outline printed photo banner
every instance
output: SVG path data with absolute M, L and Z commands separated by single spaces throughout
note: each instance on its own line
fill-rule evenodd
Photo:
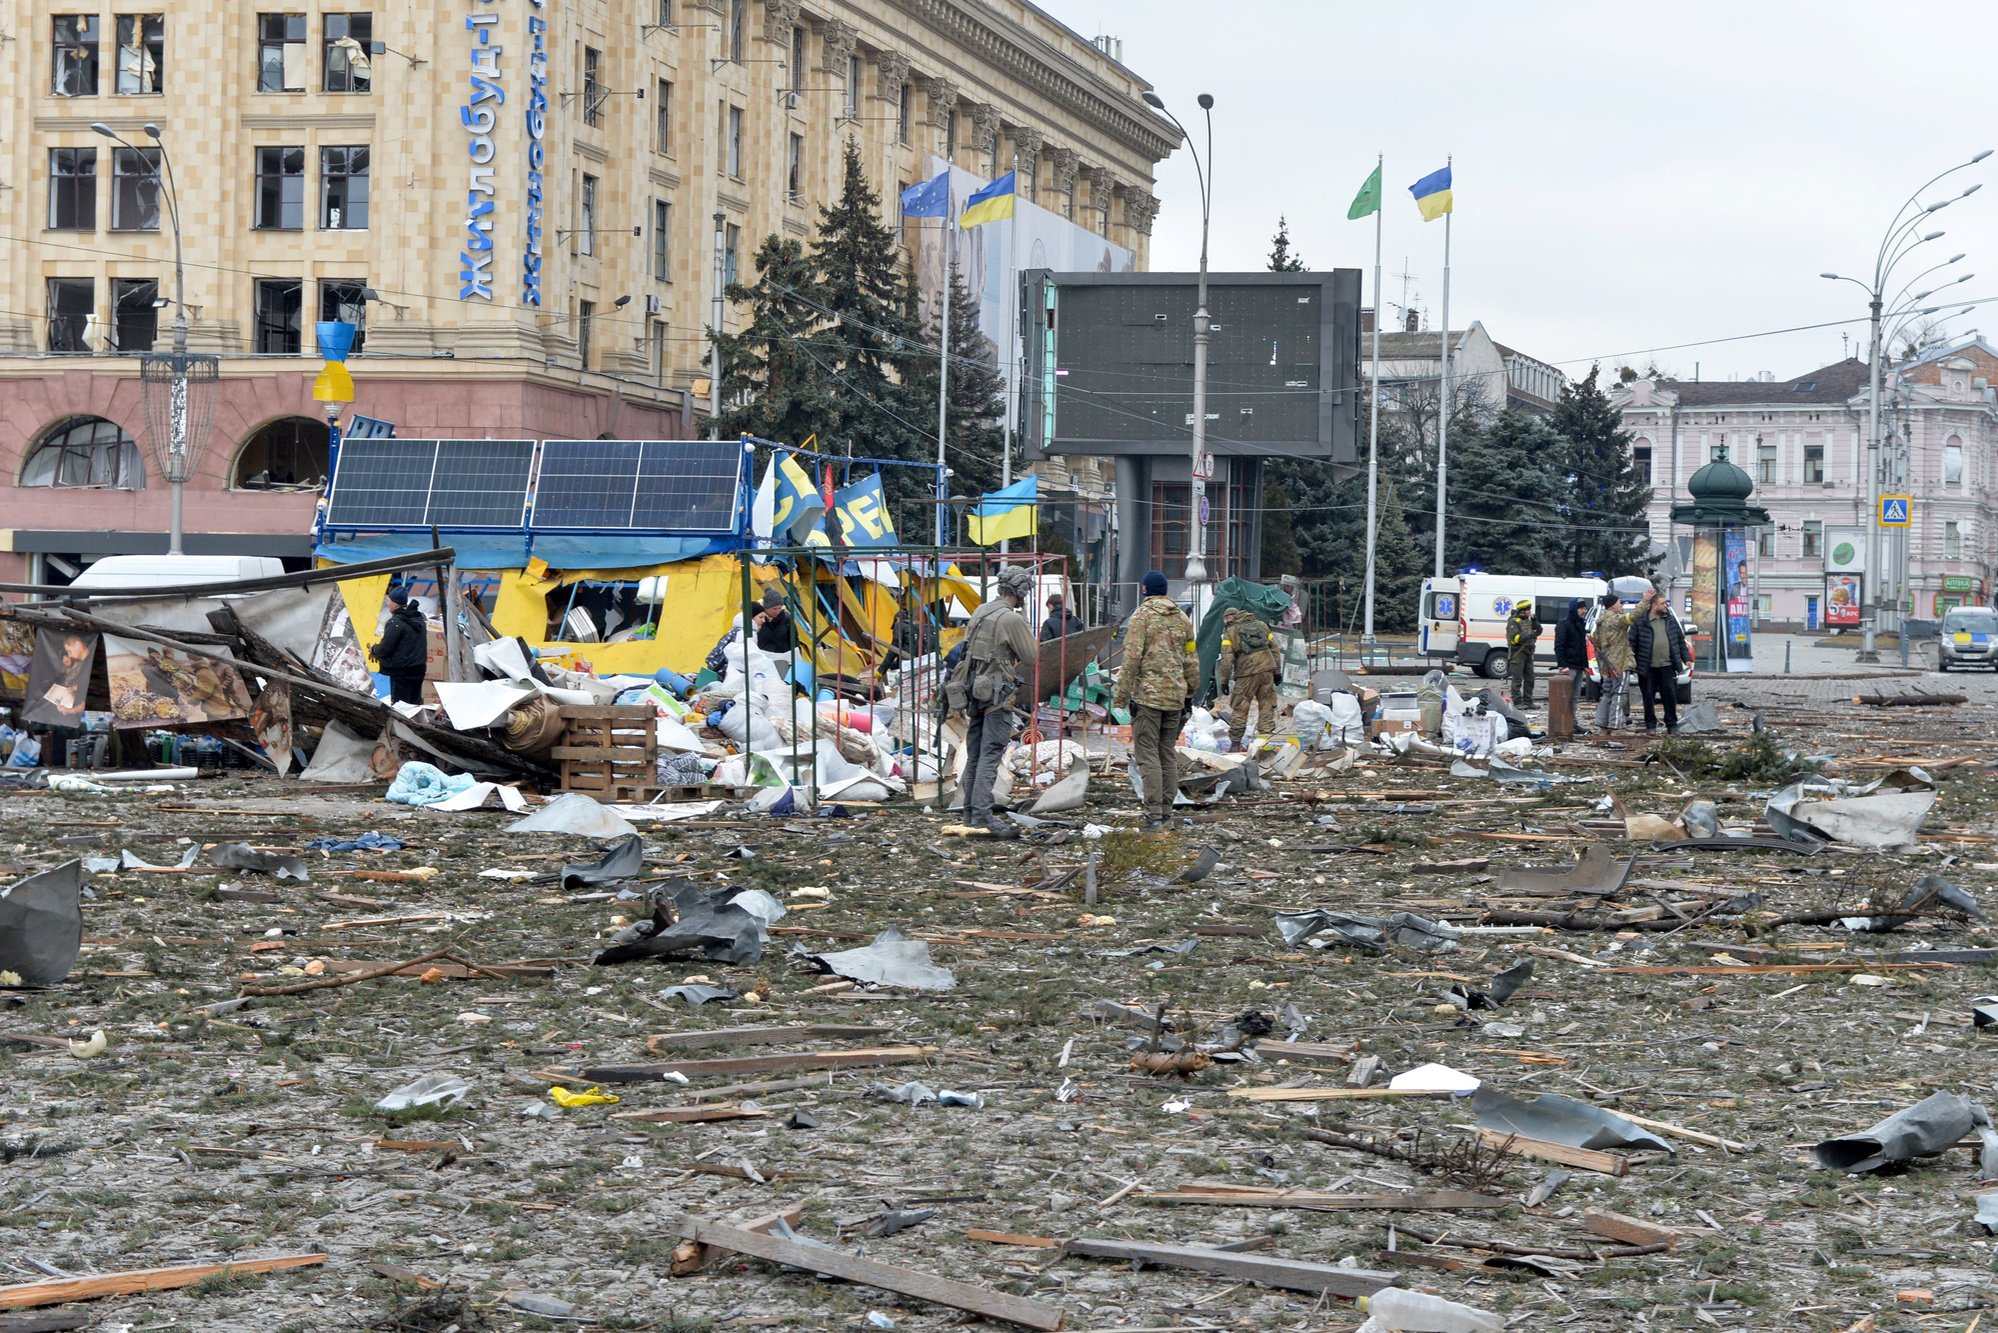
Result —
M 160 645 L 106 635 L 104 639 L 110 700 L 116 728 L 161 727 L 245 719 L 253 708 L 247 689 L 234 668 Z
M 0 618 L 0 693 L 12 698 L 23 698 L 27 689 L 29 672 L 35 645 L 35 628 L 18 620 Z
M 91 631 L 42 628 L 36 630 L 21 719 L 28 724 L 64 728 L 81 728 L 92 676 L 99 635 Z

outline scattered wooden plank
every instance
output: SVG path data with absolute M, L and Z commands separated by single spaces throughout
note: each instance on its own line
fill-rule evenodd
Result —
M 595 1083 L 627 1083 L 655 1081 L 674 1071 L 690 1079 L 752 1075 L 762 1073 L 892 1065 L 924 1060 L 938 1051 L 934 1046 L 911 1045 L 834 1051 L 806 1052 L 726 1058 L 687 1060 L 669 1063 L 564 1068 L 548 1072 L 554 1077 L 580 1079 Z
M 1529 1157 L 1621 1177 L 1628 1174 L 1629 1164 L 1626 1158 L 1604 1151 L 1578 1148 L 1519 1136 L 1489 1129 L 1479 1130 L 1480 1141 L 1485 1147 L 1519 1156 Z
M 183 1265 L 21 1284 L 0 1287 L 0 1309 L 22 1309 L 118 1295 L 183 1288 L 218 1275 L 258 1274 L 324 1264 L 328 1257 L 324 1252 L 232 1261 L 228 1263 Z
M 1397 1282 L 1397 1274 L 1225 1250 L 1211 1247 L 1076 1237 L 1066 1243 L 1065 1251 L 1070 1254 L 1193 1270 L 1282 1289 L 1334 1295 L 1349 1298 L 1370 1295 Z
M 359 973 L 369 973 L 368 979 L 381 976 L 398 976 L 419 977 L 434 969 L 440 980 L 464 980 L 479 977 L 494 979 L 528 979 L 553 977 L 555 970 L 552 966 L 515 964 L 467 965 L 445 961 L 421 966 L 414 963 L 389 966 L 387 971 L 379 970 L 383 965 L 360 960 L 327 960 L 326 969 L 328 973 L 344 977 Z
M 1752 1151 L 1752 1146 L 1671 1123 L 1648 1118 L 1619 1111 L 1620 1115 L 1633 1123 L 1669 1136 L 1718 1148 L 1727 1152 L 1745 1154 Z
M 684 1276 L 699 1271 L 730 1252 L 719 1247 L 694 1241 L 686 1241 L 673 1249 L 669 1270 L 672 1276 Z M 802 1205 L 793 1205 L 743 1224 L 743 1229 L 759 1234 L 768 1234 L 780 1220 L 787 1226 L 796 1227 L 802 1219 Z
M 768 1111 L 745 1108 L 737 1104 L 711 1104 L 693 1106 L 616 1112 L 609 1118 L 634 1120 L 649 1123 L 703 1123 L 768 1117 Z
M 376 1261 L 370 1264 L 371 1271 L 391 1281 L 406 1283 L 427 1291 L 439 1290 L 447 1287 L 447 1283 L 425 1276 L 405 1267 L 384 1261 Z
M 1882 707 L 1913 706 L 1951 706 L 1968 703 L 1968 696 L 1961 694 L 1935 694 L 1916 692 L 1896 695 L 1856 695 L 1851 698 L 1854 704 Z
M 999 1321 L 1037 1330 L 1060 1330 L 1065 1316 L 1060 1307 L 832 1250 L 781 1240 L 698 1217 L 684 1216 L 667 1223 L 667 1228 L 689 1240 L 760 1259 L 909 1296 Z
M 1457 1095 L 1445 1090 L 1394 1089 L 1389 1087 L 1369 1088 L 1336 1087 L 1328 1088 L 1300 1088 L 1248 1087 L 1229 1090 L 1228 1096 L 1259 1102 L 1299 1102 L 1365 1099 L 1425 1098 L 1438 1099 Z
M 1589 1210 L 1583 1214 L 1583 1227 L 1586 1232 L 1628 1245 L 1643 1246 L 1663 1245 L 1668 1250 L 1675 1248 L 1680 1233 L 1670 1228 L 1656 1226 L 1625 1215 L 1607 1211 Z
M 1265 1059 L 1320 1060 L 1344 1062 L 1353 1060 L 1355 1054 L 1353 1048 L 1322 1042 L 1279 1041 L 1265 1039 L 1258 1042 L 1254 1048 L 1258 1056 Z
M 1870 972 L 1888 969 L 1905 970 L 1946 970 L 1952 964 L 1937 962 L 1901 962 L 1871 961 L 1855 962 L 1800 964 L 1681 965 L 1637 965 L 1615 966 L 1605 969 L 1611 973 L 1646 975 L 1728 976 L 1733 975 L 1834 973 L 1845 972 Z
M 1370 1085 L 1381 1067 L 1381 1058 L 1376 1055 L 1367 1055 L 1356 1058 L 1348 1077 L 1348 1087 L 1363 1088 Z
M 1381 1194 L 1349 1194 L 1300 1189 L 1282 1189 L 1258 1187 L 1185 1186 L 1176 1190 L 1136 1195 L 1136 1201 L 1148 1203 L 1295 1209 L 1315 1211 L 1348 1211 L 1491 1210 L 1505 1208 L 1512 1199 L 1463 1190 L 1412 1191 Z
M 875 1026 L 831 1024 L 804 1024 L 775 1026 L 752 1026 L 681 1032 L 647 1037 L 646 1049 L 649 1054 L 660 1055 L 673 1051 L 723 1046 L 745 1046 L 779 1044 L 794 1041 L 878 1038 L 887 1035 L 886 1030 Z

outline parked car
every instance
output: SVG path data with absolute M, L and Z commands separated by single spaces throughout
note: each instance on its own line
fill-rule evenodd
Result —
M 1959 668 L 1983 667 L 1998 670 L 1998 612 L 1988 608 L 1961 607 L 1948 610 L 1943 618 L 1938 641 L 1938 669 L 1944 673 Z

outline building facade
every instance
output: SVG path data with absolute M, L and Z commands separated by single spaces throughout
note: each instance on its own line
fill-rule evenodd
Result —
M 1512 410 L 1544 415 L 1551 412 L 1566 384 L 1566 376 L 1557 368 L 1495 342 L 1480 321 L 1450 332 L 1450 371 L 1453 401 L 1481 412 Z M 1384 328 L 1381 337 L 1381 380 L 1384 406 L 1390 411 L 1417 412 L 1431 419 L 1441 377 L 1443 335 L 1437 330 L 1402 329 L 1390 332 Z M 1371 311 L 1363 314 L 1361 375 L 1371 376 Z
M 316 320 L 361 324 L 352 412 L 393 423 L 402 435 L 684 437 L 699 431 L 717 283 L 735 277 L 767 234 L 807 237 L 838 184 L 844 142 L 854 138 L 890 221 L 897 191 L 939 157 L 987 178 L 1017 164 L 1025 197 L 1130 251 L 1143 268 L 1154 214 L 1153 169 L 1179 136 L 1139 99 L 1146 84 L 1101 50 L 1023 0 L 410 0 L 225 0 L 205 6 L 78 1 L 60 12 L 15 0 L 0 7 L 0 205 L 10 236 L 0 278 L 0 577 L 59 580 L 97 554 L 164 549 L 168 489 L 148 467 L 137 353 L 167 349 L 176 304 L 174 220 L 177 212 L 191 350 L 221 358 L 213 424 L 187 497 L 188 550 L 304 556 L 326 462 L 326 414 L 313 397 Z
M 1633 438 L 1634 464 L 1654 487 L 1647 519 L 1665 578 L 1684 591 L 1691 534 L 1670 525 L 1669 510 L 1695 469 L 1722 457 L 1747 471 L 1755 482 L 1755 499 L 1775 522 L 1753 536 L 1751 611 L 1757 620 L 1810 629 L 1852 623 L 1851 602 L 1875 577 L 1867 566 L 1871 495 L 1868 366 L 1849 358 L 1792 379 L 1713 383 L 1640 379 L 1611 393 Z M 1953 604 L 1990 604 L 1998 565 L 1998 384 L 1998 353 L 1973 338 L 1890 369 L 1882 392 L 1882 492 L 1912 496 L 1909 527 L 1884 530 L 1879 573 L 1884 627 L 1894 627 L 1902 614 L 1932 620 Z

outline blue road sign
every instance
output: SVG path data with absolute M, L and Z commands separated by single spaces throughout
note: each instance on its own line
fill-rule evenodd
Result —
M 1911 520 L 1912 497 L 1908 495 L 1881 495 L 1878 523 L 1882 526 L 1894 526 L 1905 527 L 1910 526 Z

